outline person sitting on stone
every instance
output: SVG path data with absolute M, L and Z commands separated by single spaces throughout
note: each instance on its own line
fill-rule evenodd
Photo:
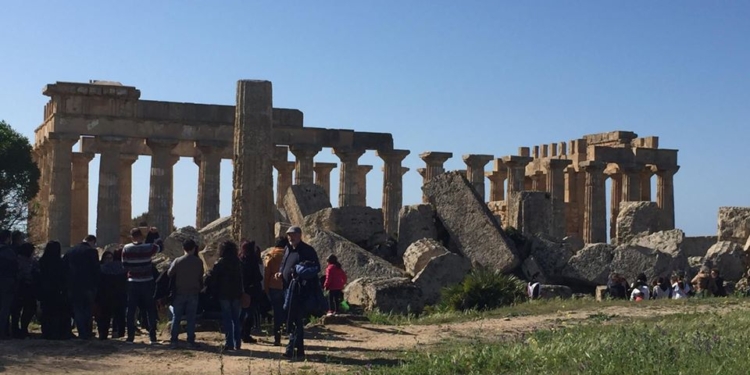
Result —
M 672 289 L 673 287 L 672 295 L 672 299 L 684 299 L 688 298 L 689 288 L 688 284 L 685 282 L 684 278 L 680 278 L 680 276 L 676 275 L 672 277 Z
M 659 277 L 657 280 L 657 284 L 653 287 L 651 297 L 654 299 L 672 299 L 672 289 L 671 285 L 666 277 Z
M 710 270 L 706 267 L 702 267 L 698 274 L 690 281 L 695 290 L 696 296 L 701 297 L 705 297 L 710 296 L 710 290 L 709 285 L 710 281 Z
M 713 268 L 710 273 L 711 281 L 709 285 L 710 290 L 713 295 L 719 297 L 726 297 L 727 294 L 724 283 L 724 279 L 720 275 L 718 268 Z
M 632 284 L 632 291 L 630 297 L 630 301 L 636 301 L 638 297 L 641 300 L 650 300 L 650 293 L 649 288 L 647 284 L 647 279 L 645 273 L 640 273 L 637 277 L 636 281 Z
M 616 272 L 611 274 L 610 279 L 607 285 L 607 291 L 611 299 L 627 299 L 627 284 L 625 280 L 619 273 Z

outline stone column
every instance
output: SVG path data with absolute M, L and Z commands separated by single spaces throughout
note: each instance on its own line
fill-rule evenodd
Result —
M 132 228 L 132 221 L 133 217 L 132 212 L 132 165 L 138 159 L 138 155 L 126 154 L 121 154 L 120 159 L 119 178 L 120 212 L 120 243 L 128 243 L 130 240 L 130 231 Z
M 211 223 L 220 217 L 220 188 L 221 166 L 221 149 L 227 145 L 216 142 L 199 141 L 194 143 L 199 153 L 195 161 L 199 168 L 198 193 L 196 211 L 196 228 L 200 229 Z
M 283 201 L 287 191 L 292 186 L 293 178 L 293 173 L 295 170 L 297 163 L 288 161 L 276 161 L 272 163 L 277 172 L 277 179 L 276 206 L 279 208 L 284 208 Z
M 507 176 L 507 170 L 498 171 L 486 172 L 485 175 L 490 181 L 490 192 L 489 201 L 501 201 L 505 200 L 505 180 Z
M 639 177 L 643 167 L 635 165 L 629 165 L 625 166 L 621 166 L 620 168 L 622 175 L 622 201 L 638 201 L 640 198 L 640 191 L 641 185 Z
M 651 192 L 651 178 L 654 174 L 654 171 L 651 166 L 647 166 L 641 171 L 640 182 L 640 201 L 652 201 Z
M 173 166 L 176 161 L 171 152 L 178 145 L 178 140 L 150 138 L 146 140 L 146 144 L 152 151 L 151 163 L 148 223 L 157 228 L 161 237 L 165 239 L 172 233 L 173 227 L 173 212 L 172 208 L 173 196 Z
M 532 175 L 530 176 L 531 182 L 532 180 L 531 189 L 533 191 L 545 191 L 546 185 L 546 178 L 542 172 L 541 171 L 537 171 Z
M 120 188 L 121 158 L 121 148 L 126 139 L 121 137 L 103 137 L 97 137 L 97 141 L 101 147 L 102 151 L 100 159 L 99 180 L 99 187 L 97 203 L 97 221 L 96 233 L 98 244 L 105 246 L 109 244 L 120 242 L 121 208 Z
M 467 177 L 472 184 L 475 190 L 479 195 L 484 202 L 486 195 L 485 192 L 485 173 L 484 169 L 487 163 L 488 163 L 494 159 L 494 155 L 488 155 L 468 154 L 463 156 L 463 160 L 467 166 Z
M 423 177 L 423 182 L 426 183 L 436 176 L 445 172 L 443 165 L 449 158 L 453 157 L 453 154 L 448 152 L 425 152 L 418 155 L 423 160 L 424 160 L 426 164 L 425 173 Z M 423 202 L 428 203 L 427 197 L 423 194 Z
M 267 81 L 240 80 L 237 85 L 237 89 L 234 132 L 234 161 L 232 214 L 233 222 L 232 232 L 234 241 L 255 240 L 259 248 L 266 248 L 272 245 L 275 221 L 273 203 L 272 159 L 274 150 L 273 135 L 273 124 L 272 83 Z
M 543 165 L 547 172 L 545 184 L 546 190 L 550 195 L 552 199 L 552 204 L 553 222 L 551 235 L 558 239 L 564 238 L 566 234 L 565 196 L 565 168 L 571 165 L 572 161 L 563 159 L 551 159 L 545 161 Z
M 610 200 L 609 235 L 611 239 L 616 238 L 616 228 L 617 218 L 619 215 L 620 203 L 623 199 L 622 178 L 622 173 L 613 173 L 609 175 L 611 183 Z
M 382 151 L 378 150 L 377 155 L 384 161 L 383 172 L 384 170 L 383 189 L 382 207 L 385 229 L 387 234 L 393 236 L 398 232 L 398 228 L 399 212 L 403 204 L 403 193 L 402 189 L 403 185 L 403 174 L 409 169 L 400 166 L 405 157 L 410 154 L 410 150 L 392 150 Z
M 373 169 L 373 165 L 359 165 L 358 168 L 359 173 L 358 174 L 358 182 L 359 192 L 358 196 L 360 201 L 358 206 L 367 206 L 366 198 L 367 194 L 367 190 L 366 175 Z
M 72 200 L 71 196 L 72 178 L 72 146 L 80 139 L 77 135 L 54 133 L 48 133 L 48 139 L 51 144 L 50 163 L 49 193 L 48 204 L 47 232 L 50 240 L 59 240 L 64 249 L 71 245 L 71 230 Z
M 426 168 L 417 168 L 416 170 L 419 175 L 423 178 L 423 185 L 426 181 L 426 177 L 425 179 L 426 173 Z
M 566 235 L 575 235 L 581 238 L 581 231 L 582 223 L 580 207 L 580 201 L 578 191 L 583 188 L 578 183 L 578 175 L 583 173 L 577 171 L 573 165 L 572 165 L 565 169 L 565 191 L 566 213 L 567 226 L 566 227 Z
M 295 181 L 295 185 L 306 184 L 313 184 L 314 170 L 314 156 L 322 150 L 322 147 L 314 145 L 291 145 L 289 148 L 290 152 L 295 156 L 296 160 Z
M 74 243 L 82 240 L 88 235 L 89 213 L 89 163 L 94 157 L 93 153 L 77 153 L 72 153 L 72 161 L 71 214 L 70 221 L 71 225 L 70 240 Z
M 606 213 L 604 183 L 604 178 L 603 174 L 606 164 L 598 161 L 586 161 L 579 163 L 580 169 L 584 170 L 585 176 L 584 222 L 582 235 L 584 243 L 605 243 L 607 239 L 606 226 Z
M 526 165 L 533 160 L 531 157 L 513 156 L 506 156 L 502 158 L 503 164 L 507 167 L 508 183 L 507 196 L 509 197 L 514 193 L 524 190 L 525 176 L 525 171 Z
M 332 170 L 339 166 L 335 163 L 314 163 L 315 179 L 315 184 L 323 187 L 327 194 L 330 196 L 330 175 Z
M 361 201 L 359 197 L 360 190 L 358 185 L 359 179 L 358 159 L 364 154 L 365 150 L 361 149 L 347 148 L 334 148 L 333 153 L 338 156 L 341 162 L 339 189 L 339 207 L 359 205 Z
M 662 213 L 660 225 L 660 229 L 665 230 L 675 229 L 674 198 L 674 193 L 673 178 L 675 173 L 679 170 L 680 166 L 664 167 L 657 166 L 657 204 L 661 209 Z

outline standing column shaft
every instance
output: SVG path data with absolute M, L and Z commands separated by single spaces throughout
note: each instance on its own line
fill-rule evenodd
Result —
M 338 149 L 334 148 L 333 151 L 339 158 L 341 162 L 339 189 L 339 207 L 359 205 L 360 201 L 359 195 L 360 191 L 358 184 L 359 176 L 358 159 L 364 154 L 365 150 L 353 149 Z
M 674 199 L 674 193 L 673 178 L 675 173 L 679 170 L 679 166 L 676 166 L 668 168 L 661 168 L 657 170 L 657 204 L 661 209 L 662 213 L 660 226 L 662 230 L 669 230 L 675 228 Z
M 132 209 L 132 165 L 138 159 L 138 155 L 125 154 L 121 154 L 120 161 L 119 184 L 120 188 L 119 192 L 120 198 L 120 243 L 126 243 L 130 241 L 130 231 L 133 227 L 132 218 L 133 220 Z
M 121 210 L 120 186 L 121 158 L 121 147 L 125 140 L 124 138 L 114 137 L 97 137 L 97 141 L 101 146 L 103 151 L 100 158 L 99 181 L 99 189 L 97 203 L 97 221 L 96 234 L 98 243 L 105 245 L 120 242 Z
M 606 164 L 598 161 L 586 161 L 579 163 L 579 167 L 583 169 L 585 174 L 585 191 L 583 239 L 585 243 L 602 243 L 606 242 L 606 211 L 603 172 Z
M 49 212 L 47 222 L 47 230 L 49 239 L 58 240 L 64 248 L 71 245 L 71 216 L 72 208 L 71 204 L 72 170 L 72 147 L 78 140 L 78 136 L 65 134 L 49 133 L 49 140 L 51 145 L 49 191 Z
M 651 167 L 647 167 L 641 172 L 640 181 L 640 201 L 652 201 L 651 192 L 651 178 L 654 173 L 651 169 Z
M 278 161 L 273 164 L 277 171 L 277 183 L 276 206 L 280 208 L 284 208 L 283 201 L 288 189 L 292 186 L 293 178 L 293 173 L 296 167 L 296 163 L 287 161 Z
M 89 215 L 89 163 L 95 155 L 91 153 L 72 153 L 72 189 L 71 205 L 72 207 L 70 220 L 71 224 L 71 229 L 70 240 L 74 242 L 83 240 L 88 233 Z
M 509 197 L 514 193 L 524 190 L 525 182 L 525 169 L 527 164 L 533 160 L 531 157 L 513 156 L 507 156 L 502 158 L 504 165 L 507 165 L 508 183 L 507 196 Z
M 426 166 L 423 177 L 423 184 L 428 182 L 436 176 L 445 172 L 443 165 L 449 158 L 453 157 L 453 154 L 448 152 L 425 152 L 418 155 L 425 162 Z M 428 203 L 429 201 L 426 195 L 423 194 L 423 203 Z
M 405 172 L 401 164 L 405 157 L 410 154 L 410 150 L 388 150 L 386 151 L 377 151 L 377 155 L 384 161 L 383 172 L 384 172 L 382 206 L 385 230 L 388 235 L 395 236 L 398 231 L 399 212 L 403 204 L 403 175 Z
M 196 209 L 196 227 L 199 229 L 204 227 L 220 217 L 220 193 L 221 159 L 218 147 L 198 144 L 198 148 L 200 152 L 199 160 L 198 203 Z
M 237 85 L 237 90 L 234 131 L 234 172 L 233 177 L 232 232 L 234 240 L 255 240 L 258 246 L 266 248 L 272 245 L 274 231 L 273 184 L 272 156 L 274 151 L 273 134 L 273 121 L 272 84 L 268 81 L 240 80 Z
M 467 177 L 476 191 L 484 202 L 486 195 L 485 190 L 485 173 L 484 168 L 490 161 L 494 159 L 494 155 L 477 155 L 472 154 L 468 155 L 463 155 L 463 159 L 467 167 Z
M 553 217 L 552 236 L 558 239 L 562 239 L 566 234 L 566 229 L 565 194 L 565 168 L 572 163 L 570 160 L 560 159 L 552 159 L 545 162 L 544 166 L 547 171 L 545 184 L 546 190 L 552 198 Z
M 296 185 L 305 184 L 313 184 L 314 172 L 314 156 L 320 152 L 322 148 L 318 146 L 310 145 L 292 145 L 289 149 L 296 159 L 295 182 Z
M 634 166 L 628 166 L 624 168 L 621 168 L 622 174 L 622 201 L 638 201 L 640 198 L 640 192 L 641 184 L 639 179 L 640 175 L 641 168 Z
M 610 238 L 616 238 L 617 217 L 619 216 L 620 204 L 623 198 L 622 179 L 622 174 L 618 173 L 614 173 L 609 176 L 611 181 L 610 202 L 609 234 Z
M 486 175 L 490 181 L 490 194 L 489 201 L 501 201 L 505 200 L 505 180 L 507 177 L 507 168 L 503 167 L 503 170 L 496 170 L 491 172 L 487 172 Z
M 359 165 L 358 168 L 359 172 L 358 177 L 358 182 L 359 192 L 358 196 L 359 198 L 359 202 L 358 206 L 367 206 L 366 198 L 367 196 L 367 180 L 366 175 L 372 170 L 373 166 L 369 165 Z
M 149 206 L 149 224 L 157 228 L 163 239 L 167 237 L 173 232 L 173 216 L 172 212 L 173 192 L 173 166 L 176 161 L 171 153 L 178 141 L 169 139 L 157 139 L 153 138 L 147 140 L 147 146 L 152 150 L 151 164 Z
M 326 192 L 330 197 L 330 177 L 331 171 L 337 167 L 337 163 L 314 163 L 315 179 L 315 184 L 321 186 Z

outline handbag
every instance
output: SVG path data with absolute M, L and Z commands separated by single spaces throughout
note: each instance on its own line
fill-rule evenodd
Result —
M 241 307 L 244 309 L 246 309 L 250 307 L 251 301 L 251 296 L 248 294 L 243 292 L 241 298 Z

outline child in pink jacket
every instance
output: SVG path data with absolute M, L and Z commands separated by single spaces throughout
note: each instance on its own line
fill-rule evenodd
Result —
M 330 316 L 338 313 L 339 307 L 343 299 L 343 289 L 347 282 L 347 275 L 343 270 L 335 255 L 332 254 L 328 256 L 327 261 L 328 265 L 326 269 L 326 275 L 324 285 L 324 289 L 328 291 L 329 295 L 328 299 L 329 303 L 329 310 L 327 315 Z

